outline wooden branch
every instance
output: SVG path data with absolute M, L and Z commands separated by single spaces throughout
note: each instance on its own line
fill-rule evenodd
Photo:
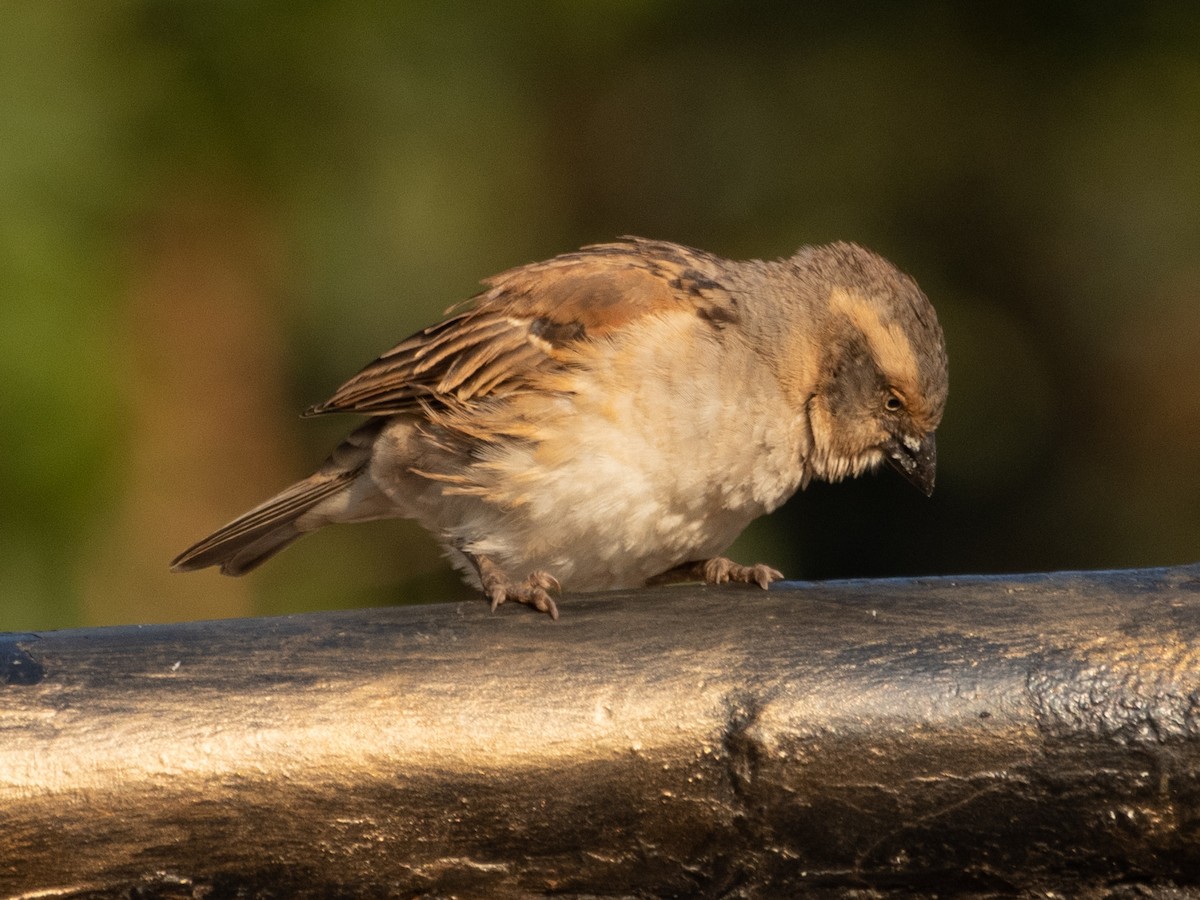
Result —
M 632 895 L 793 897 L 927 893 L 1196 896 L 1200 874 L 1200 566 L 1162 570 L 785 585 L 782 589 L 680 587 L 562 599 L 560 623 L 516 607 L 491 615 L 484 602 L 176 625 L 5 635 L 0 644 L 0 892 L 7 896 L 224 897 Z

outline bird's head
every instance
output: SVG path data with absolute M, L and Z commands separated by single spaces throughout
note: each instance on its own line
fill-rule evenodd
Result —
M 878 255 L 852 244 L 836 244 L 811 250 L 804 261 L 815 270 L 828 302 L 818 328 L 818 363 L 812 392 L 807 402 L 812 444 L 810 463 L 813 476 L 832 481 L 862 473 L 886 461 L 926 495 L 933 493 L 936 467 L 935 431 L 941 420 L 948 391 L 947 359 L 942 332 L 931 304 L 914 282 Z

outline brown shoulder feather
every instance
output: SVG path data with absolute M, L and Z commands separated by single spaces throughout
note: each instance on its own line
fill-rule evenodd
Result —
M 567 365 L 576 344 L 617 332 L 643 316 L 677 310 L 695 312 L 716 325 L 736 319 L 736 300 L 717 280 L 722 262 L 708 253 L 666 242 L 627 238 L 621 242 L 597 245 L 505 271 L 484 281 L 488 288 L 470 301 L 470 307 L 408 338 L 377 359 L 340 387 L 330 399 L 306 411 L 306 416 L 346 411 L 380 415 L 417 411 L 423 404 L 461 403 L 484 397 L 500 397 L 526 387 L 537 374 Z

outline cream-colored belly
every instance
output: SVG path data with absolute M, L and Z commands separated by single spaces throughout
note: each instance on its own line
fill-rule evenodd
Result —
M 660 367 L 663 344 L 647 345 L 645 360 L 625 355 L 620 368 L 601 359 L 598 368 L 579 376 L 575 391 L 531 397 L 509 411 L 538 424 L 538 441 L 508 441 L 465 470 L 474 488 L 464 494 L 441 488 L 412 514 L 443 540 L 453 560 L 470 576 L 474 571 L 458 551 L 489 557 L 515 579 L 539 569 L 550 572 L 569 590 L 593 590 L 640 586 L 649 578 L 684 562 L 720 555 L 752 519 L 775 508 L 795 491 L 803 474 L 807 427 L 798 412 L 788 411 L 773 379 L 754 379 L 756 360 L 672 360 L 672 368 L 655 370 L 652 350 Z M 608 387 L 635 385 L 633 390 Z

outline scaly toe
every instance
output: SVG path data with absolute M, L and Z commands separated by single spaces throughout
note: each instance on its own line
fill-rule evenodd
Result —
M 556 604 L 545 588 L 539 583 L 531 583 L 532 577 L 528 580 L 510 587 L 508 591 L 508 598 L 514 600 L 551 616 L 552 619 L 558 619 L 558 613 Z
M 768 589 L 771 582 L 783 579 L 783 575 L 780 571 L 760 563 L 751 567 L 752 575 L 751 580 L 756 583 L 764 590 Z
M 704 568 L 704 577 L 706 582 L 712 584 L 722 584 L 730 581 L 735 570 L 739 567 L 727 558 L 719 557 L 706 561 Z
M 505 586 L 501 585 L 491 587 L 489 594 L 491 605 L 491 611 L 494 613 L 500 605 L 504 603 L 508 598 L 508 592 Z
M 545 590 L 540 587 L 533 587 L 530 591 L 530 595 L 529 604 L 539 611 L 548 614 L 554 620 L 558 620 L 559 614 L 555 602 L 549 594 Z

